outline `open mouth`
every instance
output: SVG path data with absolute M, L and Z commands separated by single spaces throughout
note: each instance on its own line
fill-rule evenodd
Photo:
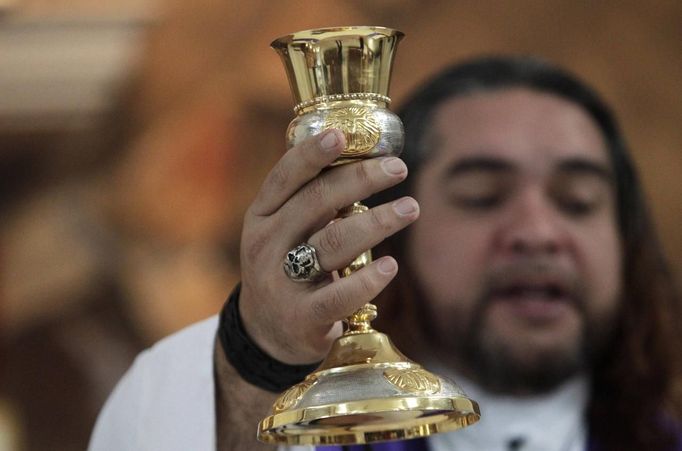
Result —
M 511 300 L 531 299 L 550 302 L 557 301 L 563 301 L 567 302 L 571 300 L 571 296 L 568 289 L 560 283 L 554 282 L 537 283 L 525 282 L 513 282 L 493 290 L 493 297 Z
M 562 280 L 515 280 L 506 281 L 495 288 L 491 293 L 490 299 L 493 305 L 503 309 L 508 314 L 534 322 L 543 322 L 556 320 L 574 309 L 576 297 L 569 284 Z

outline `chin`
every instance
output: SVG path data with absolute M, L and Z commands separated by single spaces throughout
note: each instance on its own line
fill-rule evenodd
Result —
M 587 366 L 585 334 L 566 331 L 562 334 L 533 331 L 524 331 L 511 336 L 506 334 L 500 335 L 482 332 L 470 342 L 470 346 L 465 350 L 467 364 L 471 369 L 477 381 L 484 387 L 494 392 L 513 394 L 541 393 L 550 391 L 577 374 L 585 370 Z

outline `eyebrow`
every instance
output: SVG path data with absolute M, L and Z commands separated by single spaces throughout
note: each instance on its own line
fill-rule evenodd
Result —
M 486 156 L 475 156 L 471 157 L 466 157 L 455 162 L 446 170 L 445 177 L 447 178 L 465 173 L 481 171 L 486 172 L 500 173 L 503 172 L 510 172 L 515 169 L 514 165 L 510 162 L 506 160 L 498 158 Z
M 588 175 L 593 175 L 610 184 L 614 183 L 614 175 L 611 169 L 602 163 L 582 158 L 572 158 L 562 161 L 558 166 L 558 172 L 567 174 Z
M 455 162 L 445 171 L 444 178 L 447 178 L 473 172 L 506 173 L 514 172 L 518 169 L 514 163 L 502 158 L 487 156 L 474 156 L 463 158 Z M 612 171 L 609 167 L 602 163 L 579 157 L 573 157 L 561 161 L 558 165 L 557 172 L 569 175 L 571 174 L 582 175 L 593 175 L 610 184 L 614 183 L 614 176 Z

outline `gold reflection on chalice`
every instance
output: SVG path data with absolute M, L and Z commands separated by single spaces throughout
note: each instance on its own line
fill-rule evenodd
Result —
M 467 397 L 456 384 L 429 372 L 399 352 L 387 336 L 372 329 L 370 322 L 378 315 L 375 305 L 367 304 L 345 320 L 347 330 L 335 342 L 323 363 L 302 382 L 285 391 L 274 404 L 272 414 L 261 421 L 258 428 L 258 440 L 274 444 L 305 445 L 358 444 L 420 437 L 461 428 L 478 421 L 480 415 L 477 403 Z M 304 31 L 281 37 L 271 44 L 283 61 L 295 100 L 295 117 L 287 131 L 287 146 L 292 147 L 306 138 L 330 128 L 340 129 L 345 134 L 346 148 L 333 165 L 349 163 L 358 159 L 399 155 L 402 150 L 404 134 L 401 120 L 387 109 L 391 68 L 397 45 L 403 36 L 402 32 L 382 27 L 340 27 Z M 340 273 L 347 276 L 371 262 L 371 251 L 367 250 Z M 368 208 L 357 202 L 342 211 L 341 217 L 364 213 Z

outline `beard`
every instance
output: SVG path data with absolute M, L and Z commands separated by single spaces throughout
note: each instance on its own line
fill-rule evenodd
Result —
M 491 392 L 510 394 L 540 394 L 550 391 L 575 375 L 589 368 L 593 353 L 593 348 L 590 344 L 595 342 L 586 321 L 581 321 L 581 330 L 575 339 L 560 349 L 534 351 L 522 356 L 512 343 L 495 334 L 495 332 L 486 327 L 485 315 L 480 308 L 465 329 L 464 336 L 456 350 L 462 361 L 477 382 Z
M 506 302 L 495 299 L 500 287 L 512 280 L 555 270 L 543 264 L 530 263 L 503 269 L 490 275 L 486 281 L 482 292 L 468 316 L 452 311 L 448 317 L 467 317 L 467 321 L 457 327 L 435 327 L 437 316 L 429 307 L 431 302 L 424 303 L 425 315 L 422 329 L 431 343 L 437 343 L 445 358 L 454 357 L 455 367 L 486 389 L 494 393 L 518 395 L 541 394 L 551 391 L 575 375 L 588 371 L 596 361 L 600 359 L 612 337 L 615 312 L 596 317 L 590 313 L 585 289 L 576 277 L 553 276 L 560 280 L 565 291 L 567 300 L 575 310 L 579 318 L 579 328 L 572 336 L 552 347 L 542 348 L 530 346 L 524 349 L 519 343 L 520 337 L 504 337 L 488 323 L 490 306 L 495 302 Z M 461 305 L 454 299 L 450 305 Z

